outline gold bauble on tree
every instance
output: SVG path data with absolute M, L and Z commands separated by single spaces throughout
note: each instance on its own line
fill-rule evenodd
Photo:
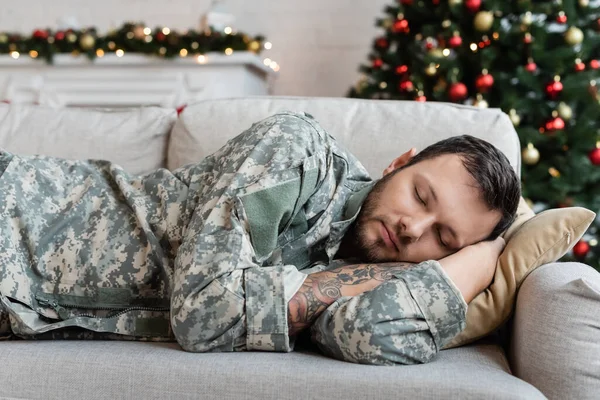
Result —
M 558 114 L 562 119 L 566 121 L 572 118 L 572 109 L 566 103 L 562 102 L 560 102 L 557 108 Z
M 73 43 L 77 41 L 77 35 L 73 33 L 68 33 L 70 34 L 67 34 L 66 38 L 68 42 Z
M 479 11 L 475 16 L 473 23 L 476 30 L 482 32 L 487 32 L 492 28 L 494 20 L 494 16 L 492 12 L 486 11 Z
M 520 117 L 517 113 L 515 109 L 511 109 L 509 112 L 509 117 L 514 126 L 517 127 L 520 125 L 521 118 Z
M 81 36 L 79 42 L 80 46 L 85 50 L 89 50 L 93 48 L 95 45 L 95 38 L 90 34 L 86 33 Z
M 0 43 L 7 43 L 8 41 L 8 36 L 5 34 L 0 34 Z
M 525 149 L 523 149 L 522 154 L 522 158 L 524 163 L 528 165 L 536 165 L 540 158 L 540 154 L 538 150 L 534 147 L 532 143 L 529 143 Z
M 461 0 L 448 0 L 448 4 L 451 6 L 457 6 L 462 4 L 464 2 Z
M 589 6 L 589 0 L 579 0 L 578 2 L 579 6 L 583 7 L 584 8 Z
M 437 72 L 437 69 L 435 64 L 434 63 L 430 63 L 425 69 L 424 71 L 426 75 L 431 76 L 435 76 Z
M 440 48 L 433 48 L 427 53 L 436 58 L 442 58 L 444 57 L 443 50 Z
M 565 39 L 566 43 L 573 46 L 579 44 L 583 41 L 584 37 L 584 36 L 583 32 L 579 28 L 572 26 L 566 31 L 565 35 Z

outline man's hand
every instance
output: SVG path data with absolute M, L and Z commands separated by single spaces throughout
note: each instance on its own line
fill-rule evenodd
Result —
M 505 246 L 505 242 L 503 238 L 499 237 L 493 241 L 485 241 L 472 245 L 463 248 L 457 252 L 438 261 L 450 278 L 460 291 L 466 303 L 470 303 L 472 299 L 480 293 L 491 284 L 496 270 L 497 261 Z
M 290 301 L 288 314 L 289 336 L 293 336 L 313 323 L 322 312 L 339 297 L 348 296 L 355 296 L 373 289 L 389 279 L 393 278 L 393 274 L 404 270 L 415 264 L 412 263 L 395 262 L 393 263 L 348 265 L 327 271 L 323 271 L 308 275 L 302 286 Z

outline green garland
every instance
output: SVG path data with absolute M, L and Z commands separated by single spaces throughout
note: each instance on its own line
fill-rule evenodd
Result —
M 105 54 L 114 53 L 121 54 L 130 52 L 168 58 L 179 56 L 196 56 L 211 52 L 223 52 L 228 55 L 235 51 L 249 51 L 259 54 L 263 47 L 264 37 L 260 35 L 252 37 L 244 33 L 236 32 L 225 32 L 209 29 L 202 31 L 189 30 L 178 32 L 165 27 L 159 27 L 152 29 L 141 23 L 125 23 L 121 28 L 113 30 L 106 35 L 98 35 L 95 27 L 79 30 L 70 29 L 65 31 L 35 30 L 31 36 L 24 36 L 17 33 L 0 32 L 0 54 L 10 54 L 16 58 L 21 55 L 44 59 L 49 63 L 53 62 L 54 55 L 62 53 L 69 53 L 73 55 L 84 55 L 92 60 Z

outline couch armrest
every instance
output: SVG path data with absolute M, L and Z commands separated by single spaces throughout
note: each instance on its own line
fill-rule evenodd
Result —
M 513 374 L 535 386 L 550 399 L 597 399 L 600 392 L 600 273 L 585 264 L 573 262 L 558 262 L 541 266 L 530 274 L 523 283 L 518 293 L 510 343 L 508 353 Z

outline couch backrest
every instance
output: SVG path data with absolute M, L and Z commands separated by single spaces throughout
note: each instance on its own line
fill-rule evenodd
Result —
M 206 100 L 188 106 L 180 116 L 170 137 L 167 166 L 172 169 L 191 162 L 196 162 L 216 150 L 228 140 L 251 126 L 251 124 L 281 110 L 303 111 L 310 114 L 332 135 L 356 155 L 374 177 L 380 177 L 383 170 L 396 157 L 413 147 L 419 150 L 442 139 L 463 134 L 469 134 L 489 141 L 506 154 L 513 167 L 520 174 L 520 146 L 518 137 L 508 116 L 497 109 L 483 109 L 455 104 L 435 102 L 393 101 L 334 98 L 271 97 L 249 97 L 232 99 Z
M 165 165 L 166 159 L 168 136 L 177 118 L 176 110 L 153 107 L 109 110 L 77 108 L 54 108 L 32 105 L 14 105 L 0 104 L 0 147 L 17 154 L 40 154 L 70 159 L 104 159 L 112 161 L 122 166 L 128 171 L 135 174 L 149 172 Z

